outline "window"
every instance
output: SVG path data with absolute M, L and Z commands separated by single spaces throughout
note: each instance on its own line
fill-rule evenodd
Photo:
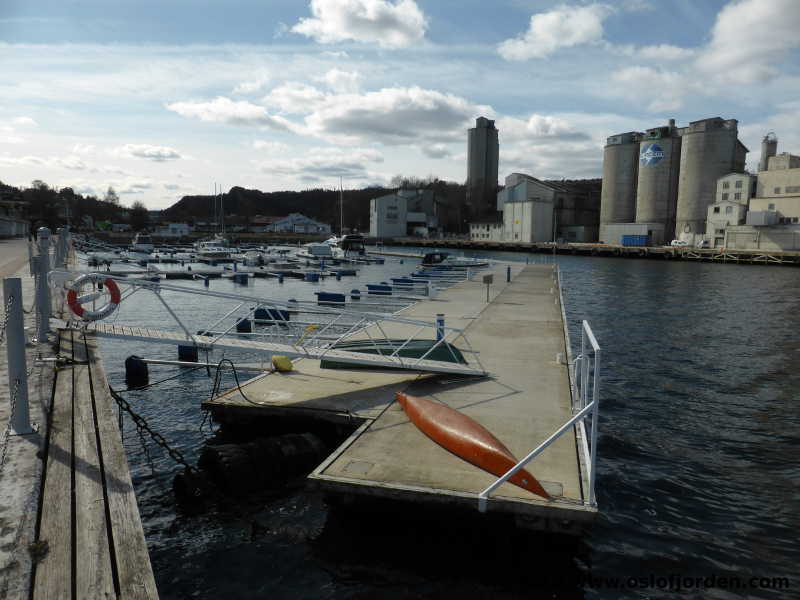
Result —
M 775 204 L 773 203 L 769 203 L 768 206 L 768 210 L 775 210 Z
M 725 209 L 725 214 L 728 215 L 729 215 L 733 213 L 733 207 L 731 206 L 726 206 Z
M 778 187 L 776 187 L 774 188 L 774 192 L 775 194 L 779 194 L 781 193 L 780 190 L 782 188 Z
M 800 186 L 787 186 L 785 189 L 785 193 L 800 193 Z
M 723 229 L 717 229 L 715 230 L 717 235 L 724 235 L 725 230 Z
M 723 201 L 728 200 L 729 194 L 730 193 L 726 193 L 728 192 L 722 194 L 722 199 Z
M 740 192 L 736 192 L 734 195 L 734 199 L 736 200 L 740 200 L 741 198 L 741 194 Z
M 730 184 L 728 183 L 730 182 L 726 181 L 724 182 L 723 183 L 723 189 L 729 189 Z
M 719 214 L 720 212 L 720 208 L 719 206 L 715 206 L 713 211 L 715 214 Z
M 798 223 L 798 217 L 793 217 L 792 220 L 793 223 Z
M 735 187 L 737 188 L 741 188 L 742 186 L 742 180 L 737 180 L 735 183 Z

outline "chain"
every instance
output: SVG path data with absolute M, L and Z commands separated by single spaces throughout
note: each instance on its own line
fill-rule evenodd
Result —
M 5 312 L 2 325 L 2 329 L 0 331 L 0 344 L 2 344 L 4 340 L 7 328 L 8 323 L 10 318 L 10 310 L 14 300 L 14 296 L 9 296 L 5 306 Z
M 5 464 L 11 431 L 12 427 L 11 426 L 16 408 L 16 404 L 21 383 L 21 379 L 17 379 L 11 398 L 10 407 L 10 411 L 6 428 L 4 433 L 3 446 L 0 456 L 0 474 L 1 476 Z
M 134 411 L 130 404 L 119 394 L 109 386 L 110 393 L 120 408 L 130 415 L 133 420 L 141 437 L 146 432 L 155 443 L 166 451 L 173 460 L 182 466 L 190 473 L 194 471 L 185 458 L 177 449 L 171 447 L 166 439 L 159 433 L 152 430 L 144 418 Z

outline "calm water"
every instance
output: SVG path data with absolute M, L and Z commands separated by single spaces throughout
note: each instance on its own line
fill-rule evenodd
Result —
M 557 257 L 564 277 L 566 310 L 575 342 L 581 318 L 590 322 L 603 349 L 602 404 L 597 487 L 601 513 L 592 532 L 574 545 L 533 533 L 512 535 L 506 527 L 490 530 L 476 514 L 452 515 L 420 514 L 398 505 L 391 519 L 380 519 L 367 510 L 354 513 L 328 507 L 321 497 L 299 486 L 193 515 L 175 506 L 170 483 L 177 470 L 167 455 L 148 443 L 149 458 L 127 420 L 125 441 L 161 598 L 640 598 L 676 597 L 676 591 L 657 587 L 671 577 L 790 577 L 792 590 L 682 589 L 678 596 L 694 598 L 800 598 L 800 410 L 800 273 L 797 269 L 579 257 Z M 195 461 L 209 433 L 198 405 L 210 392 L 211 381 L 201 369 L 127 397 L 152 425 Z M 123 389 L 123 358 L 134 353 L 175 359 L 175 348 L 105 340 L 103 346 L 106 368 L 114 388 Z M 315 285 L 287 280 L 281 289 L 273 280 L 255 280 L 247 293 L 311 300 L 313 290 L 354 288 L 353 279 Z M 119 319 L 166 325 L 165 315 L 142 293 L 129 301 Z M 390 261 L 383 267 L 367 267 L 360 281 L 374 282 L 409 271 L 413 264 Z M 198 327 L 222 305 L 213 300 L 183 299 Z M 176 373 L 170 367 L 151 368 L 151 382 Z M 213 281 L 211 289 L 243 291 L 229 281 Z M 496 259 L 525 260 L 522 254 L 491 253 Z M 616 577 L 629 589 L 609 589 Z

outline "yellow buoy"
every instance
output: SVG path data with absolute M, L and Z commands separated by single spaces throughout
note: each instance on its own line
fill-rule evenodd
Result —
M 281 372 L 288 372 L 293 370 L 293 364 L 289 357 L 280 355 L 273 355 L 271 361 L 273 366 L 276 371 Z

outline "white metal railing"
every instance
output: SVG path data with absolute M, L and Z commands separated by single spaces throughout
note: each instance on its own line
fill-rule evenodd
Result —
M 517 464 L 478 495 L 478 510 L 485 513 L 490 495 L 500 486 L 522 469 L 554 442 L 573 427 L 577 427 L 580 440 L 580 450 L 585 467 L 588 471 L 588 489 L 584 495 L 584 504 L 596 507 L 595 486 L 595 473 L 597 449 L 597 429 L 599 409 L 599 399 L 600 347 L 587 321 L 583 319 L 581 330 L 581 351 L 571 366 L 571 389 L 573 416 L 538 446 L 521 460 Z M 590 420 L 588 441 L 587 442 L 586 420 Z
M 284 312 L 305 312 L 297 301 L 284 301 L 202 289 L 191 288 L 160 282 L 133 279 L 100 272 L 92 274 L 98 281 L 110 279 L 118 283 L 121 289 L 121 306 L 131 296 L 141 290 L 152 291 L 180 328 L 186 341 L 199 347 L 208 348 L 228 336 L 237 338 L 236 324 L 243 319 L 274 323 L 272 327 L 281 325 L 283 330 L 274 329 L 276 338 L 282 338 L 284 343 L 296 349 L 315 350 L 320 359 L 357 333 L 364 333 L 377 355 L 393 359 L 403 367 L 412 369 L 423 366 L 433 352 L 441 347 L 447 348 L 453 359 L 457 362 L 453 348 L 458 341 L 466 346 L 462 351 L 475 366 L 475 370 L 485 372 L 479 357 L 470 344 L 463 329 L 444 326 L 438 323 L 387 314 L 318 305 L 312 311 L 320 320 L 312 326 L 300 326 L 289 319 L 283 320 L 273 317 Z M 235 301 L 234 307 L 208 328 L 209 332 L 202 343 L 161 294 L 165 291 L 193 294 Z M 385 323 L 399 323 L 414 326 L 414 333 L 394 343 L 387 349 L 389 337 L 384 329 Z M 435 343 L 420 357 L 401 357 L 399 352 L 414 340 L 431 340 Z M 272 317 L 268 319 L 254 319 L 255 310 L 265 308 Z M 53 271 L 53 280 L 64 280 L 70 273 Z M 427 330 L 430 337 L 417 337 Z M 269 332 L 263 332 L 263 338 L 270 338 Z M 220 331 L 213 330 L 221 326 Z

